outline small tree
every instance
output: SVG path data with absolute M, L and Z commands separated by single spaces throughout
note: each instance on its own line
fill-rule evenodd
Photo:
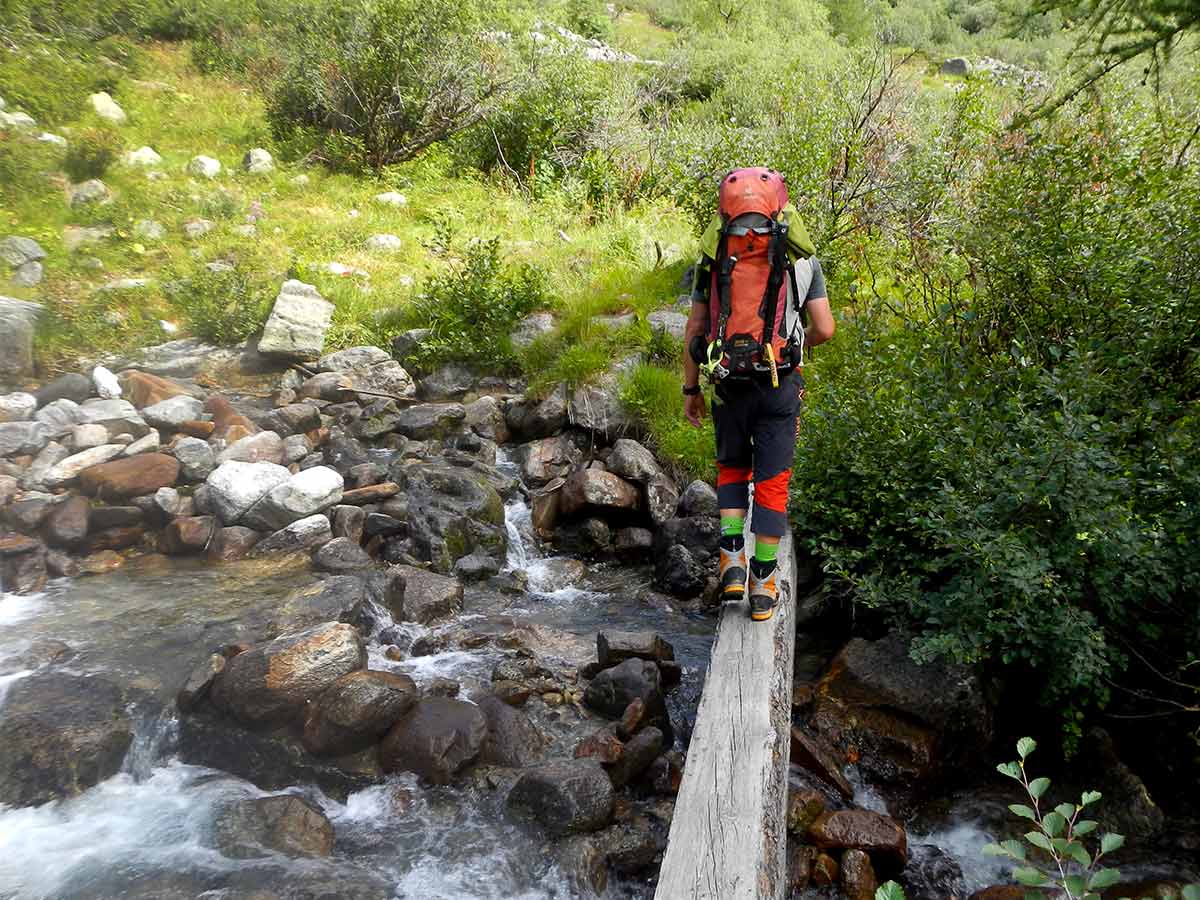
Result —
M 314 127 L 325 134 L 329 153 L 359 166 L 377 169 L 410 159 L 429 146 L 471 126 L 488 112 L 508 83 L 504 62 L 507 41 L 503 35 L 486 33 L 479 0 L 361 0 L 347 8 L 334 8 L 296 45 L 298 50 L 272 96 L 269 113 L 277 137 L 287 137 L 299 126 Z

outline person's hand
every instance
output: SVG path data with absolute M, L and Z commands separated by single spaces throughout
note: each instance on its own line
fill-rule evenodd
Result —
M 692 396 L 684 396 L 684 408 L 685 416 L 690 423 L 697 428 L 701 427 L 706 414 L 706 404 L 703 392 Z

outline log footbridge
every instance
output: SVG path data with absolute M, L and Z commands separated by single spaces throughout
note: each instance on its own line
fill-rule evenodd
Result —
M 772 619 L 764 623 L 750 621 L 747 602 L 726 603 L 721 612 L 714 644 L 654 900 L 761 900 L 783 898 L 786 878 L 786 816 L 794 642 L 796 627 L 796 562 L 790 534 L 782 540 L 778 560 L 782 576 L 777 610 Z M 747 548 L 753 546 L 753 536 L 747 535 Z

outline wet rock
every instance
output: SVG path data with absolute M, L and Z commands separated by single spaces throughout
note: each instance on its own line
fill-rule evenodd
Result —
M 134 526 L 142 523 L 144 515 L 143 511 L 135 506 L 99 506 L 90 511 L 90 521 L 92 526 L 99 529 Z
M 707 568 L 696 560 L 691 551 L 681 545 L 673 545 L 662 555 L 658 556 L 655 562 L 655 585 L 665 591 L 678 597 L 689 598 L 698 596 L 704 589 L 707 577 Z
M 482 749 L 488 733 L 487 721 L 480 708 L 467 702 L 439 697 L 431 697 L 420 702 L 394 725 L 380 747 L 380 760 L 386 772 L 412 771 L 434 784 L 447 784 L 463 769 L 475 761 Z
M 629 659 L 640 659 L 657 663 L 675 658 L 674 649 L 669 643 L 654 632 L 637 632 L 603 631 L 598 633 L 596 638 L 598 659 L 601 669 L 607 669 Z
M 300 588 L 290 593 L 272 608 L 268 620 L 276 632 L 289 632 L 334 620 L 356 625 L 363 620 L 370 602 L 379 596 L 375 578 L 367 574 L 352 575 L 336 575 Z
M 508 418 L 509 428 L 528 440 L 535 440 L 552 436 L 562 431 L 569 424 L 568 405 L 568 397 L 565 385 L 559 385 L 540 401 L 532 406 L 518 404 L 511 407 Z
M 655 525 L 660 524 L 675 515 L 679 500 L 678 489 L 648 449 L 639 443 L 626 438 L 616 440 L 608 460 L 609 471 L 640 486 L 647 511 Z
M 318 514 L 297 520 L 269 535 L 255 545 L 253 553 L 257 556 L 273 553 L 297 552 L 318 547 L 333 539 L 329 519 L 323 515 Z
M 1184 884 L 1178 881 L 1162 880 L 1149 880 L 1143 881 L 1121 883 L 1105 891 L 1102 896 L 1102 900 L 1124 900 L 1124 898 L 1135 898 L 1157 900 L 1178 900 L 1183 896 Z
M 27 536 L 10 533 L 0 533 L 0 582 L 6 592 L 18 594 L 34 593 L 44 588 L 47 578 L 45 548 L 41 542 Z
M 282 636 L 266 644 L 259 645 L 231 659 L 213 685 L 211 696 L 215 706 L 249 727 L 302 722 L 307 712 L 307 704 L 316 699 L 343 675 L 365 668 L 367 651 L 359 634 L 351 625 L 328 623 L 298 633 Z
M 90 553 L 96 553 L 100 551 L 114 551 L 126 549 L 137 546 L 141 543 L 145 532 L 143 527 L 139 526 L 123 527 L 100 530 L 92 529 L 89 534 L 85 549 Z
M 661 755 L 653 761 L 647 774 L 651 785 L 657 794 L 667 796 L 674 796 L 679 792 L 682 781 L 682 767 L 674 752 Z
M 217 520 L 210 516 L 176 518 L 169 523 L 163 533 L 161 540 L 163 551 L 170 555 L 198 554 L 207 550 L 217 530 Z
M 822 849 L 856 849 L 868 852 L 886 875 L 900 874 L 907 862 L 907 841 L 904 827 L 890 817 L 864 809 L 849 809 L 824 812 L 809 828 L 809 837 L 813 844 Z
M 613 546 L 615 551 L 623 557 L 628 558 L 641 558 L 651 553 L 654 539 L 653 534 L 649 529 L 637 527 L 626 527 L 618 530 L 614 537 Z
M 479 762 L 486 765 L 520 768 L 531 765 L 540 760 L 546 740 L 527 715 L 495 696 L 485 696 L 477 702 L 487 721 L 488 733 L 480 754 Z
M 580 521 L 559 527 L 554 536 L 557 545 L 562 551 L 584 555 L 603 552 L 609 549 L 612 538 L 611 528 L 603 519 L 593 516 Z
M 274 852 L 293 858 L 329 856 L 333 849 L 335 836 L 333 826 L 321 811 L 295 794 L 242 800 L 229 806 L 218 815 L 215 825 L 216 844 L 224 855 L 236 859 L 250 859 L 267 856 Z
M 398 361 L 379 348 L 371 346 L 359 346 L 345 349 L 323 357 L 317 362 L 316 371 L 337 373 L 349 378 L 352 387 L 356 390 L 373 391 L 405 398 L 415 397 L 416 392 L 415 385 L 411 376 Z
M 37 454 L 51 439 L 50 431 L 42 422 L 30 421 L 0 423 L 0 457 L 8 457 Z
M 633 485 L 611 472 L 591 468 L 575 471 L 567 477 L 562 491 L 561 510 L 564 515 L 576 515 L 585 510 L 610 511 L 629 511 L 637 507 L 639 500 L 638 491 Z
M 0 378 L 21 378 L 33 371 L 33 336 L 36 323 L 43 309 L 41 304 L 0 297 Z M 0 450 L 0 455 L 6 455 Z
M 133 727 L 126 709 L 126 699 L 115 685 L 101 678 L 70 674 L 54 669 L 35 673 L 12 684 L 5 699 L 4 714 L 0 718 L 0 803 L 16 806 L 28 806 L 74 796 L 117 772 L 133 739 Z
M 624 875 L 635 875 L 650 868 L 666 846 L 666 830 L 652 821 L 649 816 L 637 815 L 610 826 L 595 836 L 596 843 L 613 869 Z
M 445 437 L 459 426 L 465 418 L 465 409 L 460 403 L 427 403 L 415 405 L 401 411 L 394 430 L 412 440 L 425 440 Z
M 625 746 L 622 740 L 618 737 L 616 727 L 610 725 L 600 729 L 579 742 L 574 749 L 574 757 L 593 759 L 605 764 L 612 764 L 620 760 L 624 752 Z
M 536 440 L 520 446 L 517 452 L 517 459 L 522 480 L 531 487 L 547 485 L 557 478 L 564 478 L 582 458 L 582 452 L 569 435 L 557 435 Z M 556 501 L 561 505 L 561 496 Z
M 135 407 L 128 400 L 96 398 L 88 400 L 81 404 L 78 411 L 79 424 L 99 424 L 105 426 L 111 435 L 128 434 L 136 439 L 148 433 L 149 428 Z
M 409 539 L 413 556 L 430 562 L 435 570 L 445 573 L 451 571 L 456 560 L 473 552 L 503 560 L 507 547 L 503 501 L 485 471 L 447 465 L 419 463 L 393 466 L 390 476 L 407 496 Z
M 459 681 L 439 676 L 430 680 L 426 686 L 426 691 L 428 695 L 432 697 L 437 696 L 451 698 L 457 697 L 461 690 L 461 685 Z
M 180 394 L 160 401 L 142 409 L 142 416 L 149 425 L 167 431 L 176 431 L 185 421 L 201 419 L 204 409 L 203 401 L 184 394 Z
M 524 771 L 509 793 L 507 805 L 513 811 L 530 816 L 552 834 L 559 835 L 595 831 L 606 826 L 611 821 L 614 805 L 614 789 L 608 775 L 598 763 L 584 759 L 550 762 Z
M 480 436 L 499 444 L 505 443 L 512 437 L 499 402 L 494 397 L 484 396 L 465 406 L 464 424 Z
M 491 689 L 494 696 L 510 706 L 521 706 L 525 704 L 531 694 L 530 689 L 525 685 L 517 681 L 507 680 L 499 680 L 493 682 Z
M 172 452 L 180 464 L 181 479 L 186 482 L 203 482 L 216 467 L 216 460 L 214 452 L 208 442 L 194 437 L 180 437 L 173 445 Z
M 842 856 L 840 873 L 843 897 L 847 900 L 874 900 L 878 882 L 869 856 L 861 850 L 852 849 L 846 851 Z
M 646 712 L 645 703 L 640 699 L 634 699 L 626 708 L 616 726 L 617 736 L 623 741 L 627 741 L 642 727 Z
M 55 499 L 50 494 L 32 495 L 26 493 L 21 500 L 12 501 L 4 511 L 4 519 L 18 531 L 24 534 L 33 534 L 41 525 L 49 514 Z
M 29 421 L 33 418 L 37 408 L 36 398 L 31 394 L 23 392 L 15 392 L 7 394 L 0 395 L 0 422 Z
M 419 691 L 410 676 L 388 672 L 363 670 L 340 677 L 311 707 L 304 726 L 303 741 L 306 748 L 316 755 L 339 756 L 364 750 L 381 740 L 397 721 L 417 703 Z
M 371 558 L 355 541 L 342 537 L 334 539 L 320 547 L 313 557 L 313 565 L 317 570 L 337 574 L 349 574 L 370 569 L 373 563 Z
M 1080 776 L 1102 793 L 1102 801 L 1093 811 L 1104 827 L 1130 838 L 1151 839 L 1163 830 L 1164 814 L 1152 798 L 1144 782 L 1118 755 L 1111 736 L 1103 728 L 1093 727 L 1089 731 L 1079 763 Z
M 208 476 L 206 483 L 210 491 L 210 499 L 214 510 L 224 524 L 237 523 L 248 511 L 274 488 L 285 483 L 293 477 L 285 467 L 266 462 L 250 463 L 233 461 L 222 463 Z
M 568 406 L 568 415 L 571 423 L 594 434 L 603 440 L 611 441 L 622 435 L 636 431 L 636 423 L 620 400 L 620 390 L 616 377 L 606 377 L 599 383 L 580 386 L 572 394 Z
M 654 663 L 639 659 L 629 659 L 620 664 L 602 671 L 589 683 L 584 693 L 584 703 L 590 708 L 610 718 L 616 719 L 621 717 L 630 703 L 639 699 L 645 706 L 645 723 L 660 728 L 668 745 L 673 742 L 673 734 L 663 694 L 659 669 Z
M 215 560 L 230 561 L 246 558 L 262 537 L 261 533 L 243 526 L 230 526 L 217 529 L 209 546 L 208 557 Z
M 655 560 L 655 586 L 678 597 L 695 597 L 701 593 L 717 552 L 720 535 L 719 523 L 717 518 L 678 518 L 666 520 L 656 533 L 653 551 Z
M 791 739 L 790 761 L 815 774 L 837 789 L 845 799 L 850 800 L 855 796 L 853 788 L 842 772 L 842 762 L 834 749 L 818 736 L 811 734 L 800 726 L 793 726 L 791 730 Z
M 285 528 L 297 521 L 311 517 L 339 503 L 343 493 L 343 477 L 334 470 L 325 466 L 318 466 L 301 471 L 273 487 L 243 514 L 241 522 L 260 531 L 274 531 Z
M 457 400 L 475 387 L 476 377 L 470 369 L 460 363 L 450 363 L 443 366 L 421 381 L 419 390 L 422 398 L 428 401 L 440 401 Z
M 314 404 L 299 402 L 285 405 L 272 410 L 262 419 L 263 427 L 284 437 L 302 435 L 321 426 L 320 410 Z
M 943 900 L 950 897 L 965 897 L 967 893 L 961 868 L 956 860 L 948 853 L 933 845 L 926 844 L 910 846 L 908 863 L 898 880 L 905 889 L 907 900 Z M 1136 894 L 1122 896 L 1142 896 Z
M 824 887 L 837 884 L 839 877 L 839 866 L 837 860 L 825 853 L 819 851 L 812 863 L 811 878 L 812 884 L 818 887 Z
M 992 714 L 977 675 L 969 668 L 941 662 L 919 665 L 909 657 L 907 640 L 897 634 L 878 641 L 852 640 L 836 657 L 818 685 L 812 721 L 823 736 L 836 743 L 856 745 L 860 753 L 859 767 L 882 782 L 908 785 L 933 776 L 943 767 L 973 760 L 988 746 L 992 733 Z
M 223 654 L 211 654 L 194 668 L 176 695 L 176 705 L 181 713 L 190 713 L 207 697 L 212 684 L 224 669 L 227 661 Z
M 414 567 L 403 565 L 389 569 L 390 582 L 387 599 L 389 608 L 394 619 L 399 622 L 414 622 L 426 624 L 451 615 L 461 609 L 463 590 L 461 583 L 455 579 Z
M 803 785 L 789 784 L 787 807 L 787 829 L 798 837 L 804 837 L 813 823 L 826 811 L 826 799 L 823 793 Z
M 638 731 L 625 745 L 624 750 L 619 759 L 609 767 L 609 774 L 614 786 L 619 789 L 629 784 L 645 772 L 664 749 L 664 735 L 658 728 L 651 726 Z
M 79 570 L 82 575 L 97 575 L 116 570 L 124 564 L 125 559 L 113 550 L 103 550 L 87 555 L 79 561 Z
M 174 457 L 158 453 L 146 453 L 135 457 L 120 459 L 88 468 L 80 473 L 80 485 L 83 492 L 98 499 L 111 502 L 153 493 L 161 488 L 174 485 L 179 476 L 180 464 Z
M 319 357 L 325 341 L 325 335 L 333 318 L 333 304 L 328 301 L 310 284 L 292 280 L 283 283 L 258 343 L 260 353 L 302 361 Z
M 361 543 L 364 531 L 365 513 L 361 507 L 350 505 L 338 505 L 331 508 L 329 515 L 331 522 L 331 531 L 335 538 L 346 538 L 356 545 Z
M 245 437 L 257 433 L 261 430 L 244 415 L 240 414 L 225 397 L 214 393 L 205 402 L 205 410 L 212 416 L 213 426 L 212 437 L 223 439 L 229 444 L 233 444 Z
M 598 898 L 604 895 L 608 884 L 608 871 L 605 853 L 598 845 L 597 841 L 590 835 L 575 835 L 557 843 L 555 849 L 555 859 L 571 887 L 572 896 L 582 898 Z
M 1029 889 L 1013 885 L 996 885 L 981 889 L 971 894 L 969 900 L 1023 900 L 1030 893 Z
M 787 864 L 785 888 L 785 896 L 793 896 L 807 889 L 811 880 L 813 869 L 818 853 L 816 848 L 789 841 L 787 848 Z
M 40 409 L 56 401 L 66 399 L 76 404 L 82 403 L 92 396 L 92 384 L 88 377 L 78 373 L 69 373 L 60 376 L 38 389 L 34 394 Z
M 90 506 L 86 499 L 78 496 L 72 496 L 52 508 L 47 516 L 43 526 L 46 542 L 53 546 L 73 549 L 82 546 L 87 536 L 90 511 Z

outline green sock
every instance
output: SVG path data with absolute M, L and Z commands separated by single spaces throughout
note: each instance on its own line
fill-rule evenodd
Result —
M 729 537 L 736 536 L 740 536 L 743 534 L 745 518 L 744 515 L 735 516 L 721 515 L 720 522 L 723 536 Z
M 754 553 L 754 559 L 760 562 L 767 563 L 772 563 L 776 561 L 778 553 L 779 544 L 756 541 Z

